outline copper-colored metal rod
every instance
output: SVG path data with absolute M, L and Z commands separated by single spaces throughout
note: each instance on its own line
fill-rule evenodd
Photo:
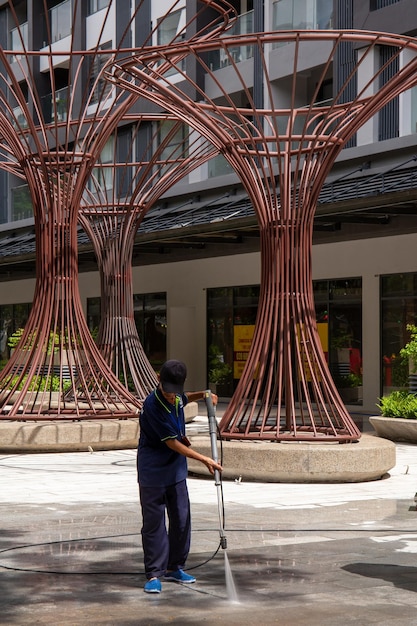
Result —
M 320 190 L 337 156 L 357 130 L 394 97 L 417 83 L 417 43 L 415 39 L 398 35 L 360 31 L 287 31 L 223 37 L 217 41 L 178 44 L 164 49 L 149 48 L 113 66 L 108 78 L 131 93 L 149 99 L 164 111 L 177 116 L 213 143 L 238 174 L 252 203 L 258 219 L 261 241 L 261 283 L 259 304 L 252 346 L 242 375 L 220 424 L 221 435 L 227 439 L 255 439 L 282 441 L 327 441 L 350 442 L 358 440 L 360 433 L 342 402 L 326 363 L 315 320 L 311 260 L 313 218 Z M 341 45 L 346 42 L 361 45 L 362 58 L 353 63 L 352 71 L 328 105 L 314 106 L 321 87 L 327 79 Z M 387 85 L 382 83 L 383 66 L 369 76 L 353 98 L 346 97 L 349 87 L 369 58 L 380 46 L 389 46 L 392 51 L 391 62 L 407 50 L 413 53 Z M 267 102 L 259 109 L 253 99 L 251 89 L 233 52 L 251 47 L 262 68 Z M 292 62 L 283 76 L 289 97 L 282 108 L 279 95 L 279 81 L 270 75 L 268 56 L 272 44 L 290 43 L 283 49 Z M 310 105 L 301 99 L 306 90 L 299 73 L 309 55 L 309 45 L 322 55 L 322 63 L 317 71 Z M 187 53 L 206 77 L 205 83 L 195 83 L 176 61 L 181 52 Z M 230 67 L 221 72 L 210 69 L 206 59 L 210 51 L 222 56 Z M 240 92 L 246 103 L 240 108 L 234 95 Z M 231 95 L 230 84 L 235 85 Z
M 99 267 L 101 286 L 101 319 L 96 342 L 103 356 L 115 374 L 131 387 L 137 397 L 143 400 L 157 384 L 157 377 L 145 353 L 137 332 L 134 316 L 132 276 L 132 258 L 135 235 L 144 217 L 157 201 L 167 190 L 217 153 L 211 144 L 199 137 L 193 139 L 193 132 L 181 122 L 161 116 L 159 123 L 154 115 L 150 125 L 147 115 L 140 119 L 136 118 L 136 123 L 130 127 L 130 144 L 127 149 L 125 162 L 117 162 L 118 132 L 113 133 L 114 154 L 110 163 L 96 162 L 90 189 L 85 193 L 78 220 L 93 243 Z M 139 141 L 142 145 L 142 154 L 133 161 Z M 182 137 L 182 143 L 176 144 L 178 134 Z M 122 131 L 126 139 L 126 126 Z M 143 135 L 149 138 L 144 142 Z
M 34 212 L 36 244 L 36 278 L 32 308 L 20 342 L 0 376 L 0 419 L 69 419 L 70 414 L 77 419 L 124 417 L 137 414 L 142 401 L 128 390 L 109 365 L 93 340 L 87 326 L 78 288 L 77 243 L 78 216 L 86 188 L 104 146 L 136 99 L 136 95 L 129 95 L 104 81 L 104 66 L 122 53 L 131 54 L 132 49 L 124 49 L 124 39 L 136 20 L 140 20 L 147 3 L 140 1 L 136 3 L 121 38 L 109 52 L 101 49 L 105 35 L 105 22 L 110 20 L 115 3 L 110 0 L 105 12 L 105 18 L 96 42 L 91 51 L 77 50 L 75 45 L 76 29 L 72 28 L 66 53 L 68 70 L 67 97 L 63 120 L 59 121 L 56 103 L 51 107 L 52 121 L 44 108 L 37 78 L 31 68 L 42 63 L 43 83 L 49 78 L 52 94 L 56 93 L 55 65 L 62 52 L 57 54 L 51 35 L 43 51 L 33 50 L 30 41 L 26 47 L 21 33 L 22 50 L 0 50 L 0 100 L 4 114 L 0 115 L 0 134 L 3 153 L 7 155 L 7 168 L 25 179 L 28 185 Z M 188 21 L 184 35 L 193 27 L 193 37 L 209 38 L 222 32 L 232 24 L 236 13 L 229 3 L 222 0 L 201 0 L 199 12 Z M 172 0 L 146 41 L 150 44 L 167 17 L 180 6 L 179 0 Z M 190 23 L 209 8 L 212 16 L 195 27 Z M 73 0 L 71 4 L 73 23 L 81 10 L 81 0 Z M 10 17 L 15 19 L 16 29 L 20 28 L 13 1 L 9 0 Z M 43 0 L 44 15 L 48 21 L 48 3 Z M 19 118 L 11 106 L 12 100 L 20 109 Z M 127 298 L 124 289 L 118 291 L 116 298 Z M 97 65 L 103 69 L 96 75 Z M 27 85 L 27 94 L 21 87 Z M 49 35 L 53 31 L 48 23 Z

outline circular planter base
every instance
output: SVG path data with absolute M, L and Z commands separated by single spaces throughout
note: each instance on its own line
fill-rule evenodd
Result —
M 240 441 L 222 441 L 223 462 L 223 479 L 241 479 L 247 481 L 276 482 L 294 483 L 299 482 L 361 482 L 381 479 L 396 463 L 396 448 L 393 442 L 370 435 L 363 435 L 358 442 L 341 444 L 337 443 L 279 443 Z M 198 436 L 190 437 L 194 449 L 211 457 L 211 447 L 207 437 Z M 197 461 L 189 459 L 189 470 L 193 473 L 207 476 L 207 468 Z
M 370 416 L 369 420 L 376 432 L 378 436 L 393 441 L 401 441 L 413 443 L 417 443 L 417 419 L 410 419 L 389 417 L 377 416 Z
M 139 420 L 137 416 L 131 419 L 96 419 L 68 420 L 60 419 L 48 421 L 14 421 L 0 420 L 0 453 L 32 453 L 78 451 L 124 449 L 137 448 L 139 433 Z M 189 402 L 184 409 L 186 422 L 191 422 L 197 415 L 199 405 L 195 402 Z

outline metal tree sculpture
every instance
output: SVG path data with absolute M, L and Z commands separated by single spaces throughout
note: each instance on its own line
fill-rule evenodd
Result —
M 203 140 L 180 121 L 168 116 L 132 116 L 129 126 L 120 126 L 112 135 L 112 153 L 97 161 L 83 199 L 79 214 L 79 222 L 93 243 L 98 261 L 101 284 L 101 318 L 96 342 L 104 358 L 118 378 L 124 380 L 141 400 L 157 385 L 157 378 L 141 344 L 137 330 L 134 315 L 132 276 L 132 258 L 135 236 L 144 217 L 162 195 L 172 186 L 217 153 L 211 143 Z M 120 161 L 119 144 L 124 144 L 124 161 Z M 130 121 L 126 115 L 123 122 Z
M 131 36 L 136 36 L 136 46 L 153 41 L 155 33 L 150 28 L 149 1 L 137 0 L 124 25 L 120 26 L 115 2 L 111 0 L 100 14 L 101 24 L 95 24 L 95 37 L 87 51 L 82 46 L 82 1 L 76 0 L 64 6 L 68 11 L 67 20 L 62 16 L 59 24 L 69 28 L 66 40 L 54 43 L 54 33 L 46 0 L 42 4 L 46 23 L 47 45 L 40 29 L 31 33 L 29 42 L 14 8 L 15 2 L 8 0 L 9 11 L 16 24 L 14 50 L 0 50 L 0 132 L 5 169 L 23 174 L 27 183 L 33 207 L 36 238 L 36 281 L 32 308 L 20 342 L 0 376 L 0 417 L 7 419 L 106 418 L 127 416 L 137 411 L 140 403 L 115 376 L 96 346 L 87 327 L 78 290 L 77 241 L 78 213 L 85 187 L 107 140 L 135 99 L 103 81 L 103 69 L 123 48 L 125 55 L 134 52 L 129 46 Z M 174 36 L 181 37 L 190 29 L 195 37 L 207 37 L 226 29 L 234 13 L 230 5 L 222 0 L 201 0 L 201 8 Z M 171 3 L 155 29 L 162 28 L 166 17 L 183 5 L 178 0 Z M 117 30 L 121 35 L 114 48 L 107 49 L 107 42 Z M 138 41 L 138 24 L 149 24 L 142 41 Z M 199 28 L 199 19 L 203 10 L 209 10 L 210 17 Z M 40 67 L 42 80 L 36 80 L 33 67 Z
M 148 98 L 159 106 L 185 120 L 217 147 L 238 174 L 254 207 L 259 223 L 261 242 L 261 288 L 254 338 L 244 370 L 231 401 L 220 423 L 220 431 L 225 439 L 355 441 L 361 436 L 342 402 L 328 368 L 316 326 L 312 282 L 311 258 L 313 218 L 320 190 L 338 154 L 359 128 L 395 97 L 417 81 L 417 42 L 411 38 L 380 33 L 325 31 L 291 31 L 224 38 L 217 42 L 183 45 L 197 66 L 196 75 L 205 77 L 197 83 L 174 61 L 179 49 L 142 51 L 135 59 L 116 63 L 113 80 L 125 89 Z M 320 105 L 325 85 L 332 79 L 333 64 L 335 69 L 332 100 Z M 385 59 L 376 71 L 373 59 L 381 49 L 386 51 Z M 157 59 L 172 65 L 169 75 L 158 69 Z M 310 82 L 306 79 L 307 69 L 312 75 Z

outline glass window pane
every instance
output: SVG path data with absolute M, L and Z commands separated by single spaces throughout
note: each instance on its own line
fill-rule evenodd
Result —
M 207 314 L 208 323 L 207 336 L 207 360 L 208 383 L 212 391 L 222 396 L 229 396 L 233 393 L 232 376 L 233 350 L 233 287 L 208 289 L 207 294 L 208 309 Z
M 207 351 L 208 357 L 207 369 L 208 373 L 208 382 L 211 389 L 221 396 L 231 397 L 241 375 L 251 345 L 258 307 L 259 293 L 259 285 L 207 289 L 208 314 L 208 328 L 207 333 L 208 347 Z
M 177 34 L 180 30 L 185 24 L 185 9 L 181 9 L 171 13 L 163 19 L 158 20 L 158 25 L 157 36 L 158 44 L 168 44 L 176 39 Z
M 12 204 L 11 211 L 11 220 L 14 221 L 25 219 L 33 217 L 33 208 L 28 185 L 22 185 L 11 190 L 12 195 L 11 200 Z
M 382 371 L 382 394 L 386 394 L 396 389 L 408 390 L 409 363 L 400 357 L 400 351 L 410 339 L 410 334 L 407 328 L 408 324 L 417 325 L 417 273 L 389 275 L 381 277 L 381 333 Z
M 88 326 L 94 338 L 96 336 L 100 322 L 101 314 L 101 297 L 94 297 L 92 298 L 87 298 L 87 320 Z
M 110 1 L 111 0 L 89 0 L 88 10 L 88 14 L 90 15 L 108 6 Z
M 0 360 L 7 360 L 10 356 L 10 348 L 7 343 L 9 338 L 17 329 L 25 327 L 28 319 L 32 304 L 30 303 L 22 303 L 18 304 L 4 305 L 0 306 Z
M 10 354 L 9 349 L 7 343 L 8 337 L 12 334 L 13 330 L 13 309 L 12 305 L 2 305 L 0 308 L 0 358 L 2 361 L 8 359 Z
M 293 0 L 277 0 L 273 5 L 273 30 L 287 30 L 293 28 Z
M 90 104 L 92 104 L 104 101 L 110 93 L 112 89 L 111 83 L 100 76 L 103 69 L 110 59 L 110 55 L 102 52 L 111 48 L 111 42 L 105 42 L 99 49 L 92 62 L 92 68 L 90 74 L 89 86 L 91 95 L 90 98 Z
M 134 314 L 139 336 L 146 355 L 153 368 L 158 371 L 166 358 L 167 319 L 166 310 L 166 293 L 162 292 L 150 294 L 134 294 Z
M 417 274 L 413 273 L 398 273 L 400 274 L 389 275 L 381 277 L 381 297 L 389 297 L 412 296 L 417 293 Z
M 342 399 L 348 404 L 360 404 L 362 400 L 362 281 L 359 277 L 350 279 L 323 281 L 314 281 L 314 294 L 318 329 L 329 366 Z
M 316 10 L 317 16 L 317 28 L 321 30 L 329 29 L 333 28 L 333 0 L 317 0 L 317 6 Z
M 66 0 L 49 10 L 49 20 L 51 32 L 52 42 L 58 41 L 70 35 L 72 26 L 72 11 L 71 0 Z

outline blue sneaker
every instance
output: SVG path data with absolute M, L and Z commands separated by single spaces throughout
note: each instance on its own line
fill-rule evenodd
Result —
M 157 578 L 152 578 L 145 583 L 144 587 L 144 591 L 147 593 L 160 593 L 162 588 L 161 581 Z
M 181 569 L 175 571 L 167 572 L 164 576 L 164 580 L 190 584 L 196 582 L 196 578 L 188 574 Z

